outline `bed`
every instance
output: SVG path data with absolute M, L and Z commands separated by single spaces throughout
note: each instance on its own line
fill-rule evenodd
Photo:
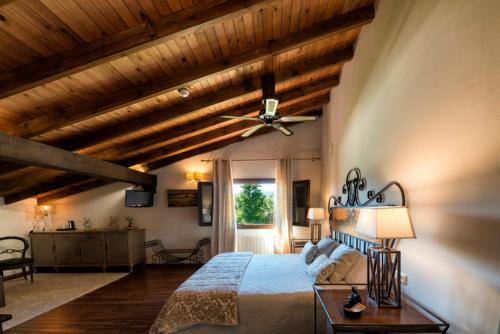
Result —
M 299 254 L 256 255 L 251 257 L 244 271 L 237 292 L 237 322 L 230 325 L 198 324 L 174 332 L 184 334 L 217 334 L 233 333 L 238 334 L 247 333 L 312 333 L 314 326 L 314 309 L 313 280 L 307 273 L 307 266 Z M 360 257 L 352 270 L 350 282 L 363 283 L 366 276 L 366 258 L 360 253 Z M 159 326 L 152 328 L 151 334 L 170 333 Z M 157 320 L 168 322 L 172 316 L 161 312 Z M 181 312 L 188 312 L 193 308 L 185 307 Z M 318 324 L 321 333 L 323 321 L 319 320 Z M 338 288 L 349 289 L 349 286 L 339 286 Z M 227 253 L 221 255 L 225 256 L 239 253 Z M 211 282 L 209 277 L 206 282 Z M 194 278 L 192 276 L 187 282 Z M 167 304 L 164 308 L 168 308 Z

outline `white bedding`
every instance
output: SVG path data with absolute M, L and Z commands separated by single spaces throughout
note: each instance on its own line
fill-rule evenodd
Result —
M 283 254 L 281 255 L 254 255 L 247 268 L 240 286 L 239 295 L 239 324 L 235 326 L 223 326 L 197 325 L 180 332 L 184 334 L 199 334 L 226 333 L 239 334 L 244 333 L 248 334 L 285 333 L 312 333 L 314 324 L 314 299 L 311 278 L 306 274 L 307 266 L 300 258 L 298 254 Z

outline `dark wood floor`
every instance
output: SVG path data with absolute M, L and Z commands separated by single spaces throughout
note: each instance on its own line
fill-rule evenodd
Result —
M 198 268 L 198 266 L 185 265 L 181 266 L 158 267 L 139 269 L 134 273 L 84 296 L 59 307 L 6 331 L 6 333 L 45 333 L 72 334 L 79 333 L 108 334 L 119 333 L 142 334 L 147 333 L 165 301 L 172 292 Z

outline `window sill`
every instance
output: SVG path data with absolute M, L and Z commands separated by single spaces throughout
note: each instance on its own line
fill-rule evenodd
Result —
M 237 229 L 273 229 L 273 224 L 237 224 Z

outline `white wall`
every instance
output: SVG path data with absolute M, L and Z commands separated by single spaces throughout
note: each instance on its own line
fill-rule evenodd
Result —
M 277 158 L 286 156 L 295 157 L 318 157 L 321 152 L 321 121 L 298 125 L 293 128 L 295 135 L 287 138 L 278 132 L 250 139 L 244 142 L 232 145 L 217 151 L 190 158 L 152 172 L 158 175 L 158 185 L 154 208 L 124 208 L 124 192 L 130 185 L 117 183 L 102 187 L 53 202 L 56 213 L 52 215 L 52 224 L 54 228 L 70 219 L 75 221 L 78 229 L 83 227 L 83 217 L 89 217 L 94 227 L 103 227 L 107 225 L 109 216 L 118 216 L 121 220 L 125 216 L 135 216 L 138 226 L 146 228 L 147 239 L 160 238 L 168 248 L 186 248 L 193 247 L 196 241 L 203 237 L 211 236 L 211 227 L 200 227 L 197 223 L 197 208 L 168 208 L 166 202 L 166 189 L 196 189 L 196 184 L 188 183 L 185 178 L 185 173 L 189 171 L 202 171 L 211 179 L 211 163 L 202 162 L 201 159 L 220 158 L 244 159 Z M 0 207 L 0 235 L 13 234 L 27 236 L 32 227 L 30 218 L 24 213 L 36 204 L 34 200 L 27 200 L 19 203 Z M 295 161 L 295 176 L 296 180 L 311 179 L 311 205 L 315 206 L 320 205 L 320 195 L 321 161 Z M 262 162 L 234 162 L 233 171 L 235 178 L 275 178 L 275 163 L 271 161 Z M 299 236 L 308 235 L 309 228 L 294 227 L 294 233 Z M 240 233 L 253 233 L 249 230 Z
M 491 0 L 475 1 L 462 0 L 444 1 L 382 1 L 378 5 L 375 21 L 363 30 L 358 42 L 354 59 L 344 67 L 340 86 L 332 91 L 332 98 L 323 122 L 323 203 L 332 194 L 340 192 L 347 170 L 358 166 L 368 179 L 369 189 L 378 189 L 389 181 L 396 180 L 402 183 L 406 190 L 417 239 L 402 241 L 402 271 L 409 275 L 407 293 L 452 323 L 451 333 L 491 334 L 499 332 L 500 300 L 500 74 L 500 1 Z

